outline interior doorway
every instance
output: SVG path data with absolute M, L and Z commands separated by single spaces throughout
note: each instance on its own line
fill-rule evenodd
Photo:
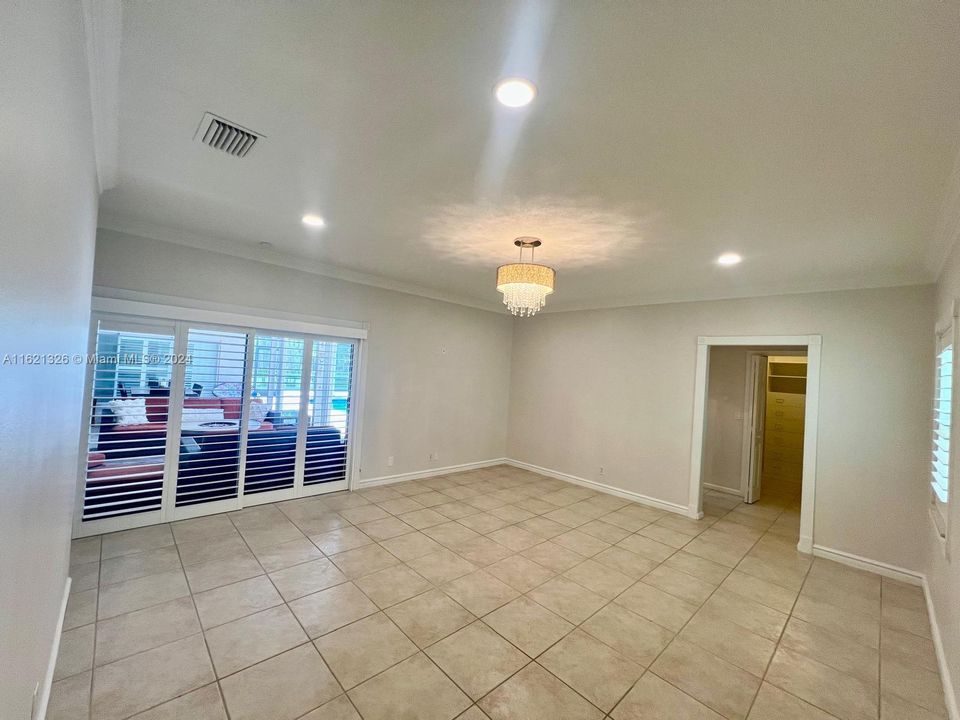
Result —
M 799 520 L 796 529 L 798 550 L 812 553 L 816 463 L 816 436 L 819 389 L 820 336 L 758 336 L 760 337 L 699 338 L 696 376 L 689 516 L 702 517 L 704 492 L 714 501 L 722 497 L 728 501 L 790 508 Z

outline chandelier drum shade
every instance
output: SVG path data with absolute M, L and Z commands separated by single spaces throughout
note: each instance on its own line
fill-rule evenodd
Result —
M 515 240 L 514 244 L 520 248 L 520 262 L 500 266 L 497 271 L 497 290 L 503 294 L 503 302 L 513 315 L 530 317 L 544 307 L 547 295 L 553 293 L 555 285 L 555 269 L 532 262 L 535 248 L 539 247 L 542 243 L 538 238 L 522 237 Z M 529 248 L 531 262 L 523 262 L 523 251 Z

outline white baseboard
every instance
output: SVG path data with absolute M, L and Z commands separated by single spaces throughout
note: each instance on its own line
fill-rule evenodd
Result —
M 903 568 L 854 554 L 814 544 L 812 548 L 814 556 L 834 561 L 849 566 L 913 585 L 922 586 L 924 582 L 923 574 Z
M 435 468 L 393 475 L 358 480 L 356 490 L 377 486 L 385 485 L 412 480 L 428 478 L 452 473 L 484 468 L 509 463 L 504 457 L 489 460 Z
M 372 487 L 466 471 L 504 464 L 534 472 L 543 475 L 593 489 L 597 491 L 634 501 L 648 506 L 683 515 L 688 515 L 688 507 L 661 500 L 557 471 L 516 460 L 505 458 L 496 458 L 490 460 L 443 467 L 360 480 L 357 484 L 356 490 Z
M 943 644 L 936 612 L 927 578 L 923 576 L 922 583 L 931 629 L 932 638 L 938 663 L 948 717 L 952 720 L 960 720 L 960 708 L 958 708 L 957 700 Z
M 536 473 L 582 486 L 601 492 L 633 501 L 652 507 L 686 516 L 688 512 L 688 507 L 650 497 L 604 484 L 517 460 L 505 459 L 503 463 L 519 468 L 529 470 Z
M 65 619 L 65 614 L 72 582 L 72 578 L 68 576 L 66 579 L 57 623 L 55 636 L 52 644 L 46 672 L 42 684 L 37 695 L 37 701 L 33 710 L 33 720 L 44 720 L 47 712 L 59 650 L 61 635 Z
M 743 492 L 738 488 L 733 488 L 704 482 L 702 485 L 704 489 L 724 493 L 743 498 Z

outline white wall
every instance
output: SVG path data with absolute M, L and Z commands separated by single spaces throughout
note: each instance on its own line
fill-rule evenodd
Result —
M 741 466 L 745 385 L 746 381 L 746 360 L 748 349 L 740 347 L 717 347 L 710 350 L 706 418 L 706 430 L 704 439 L 703 478 L 705 483 L 740 491 L 741 487 Z
M 0 334 L 0 356 L 21 353 L 73 353 L 85 348 L 88 325 L 97 195 L 86 65 L 80 2 L 0 2 Z M 0 395 L 5 409 L 0 417 L 0 717 L 28 719 L 35 686 L 46 672 L 66 581 L 76 472 L 84 368 L 80 365 L 0 365 Z
M 511 316 L 334 279 L 264 263 L 100 229 L 98 236 L 94 284 L 113 288 L 369 323 L 366 384 L 361 457 L 361 480 L 504 457 L 505 450 L 512 333 Z M 387 467 L 387 457 L 394 456 L 394 467 Z M 439 452 L 439 460 L 429 461 L 432 452 Z
M 954 457 L 951 497 L 948 507 L 950 532 L 950 562 L 945 556 L 943 544 L 933 529 L 932 521 L 925 516 L 918 533 L 927 543 L 925 555 L 925 570 L 941 636 L 949 674 L 952 682 L 954 707 L 960 706 L 960 481 L 956 472 L 957 461 Z M 924 326 L 924 341 L 932 348 L 935 342 L 935 329 L 938 324 L 950 321 L 954 299 L 960 298 L 960 245 L 956 245 L 946 264 L 936 287 L 936 318 Z M 924 491 L 920 502 L 925 514 L 930 497 L 929 476 L 925 474 Z M 929 443 L 931 440 L 931 420 L 928 414 L 923 425 Z M 925 394 L 932 408 L 933 388 L 932 380 Z
M 543 314 L 515 324 L 508 455 L 513 458 L 683 506 L 687 506 L 697 337 L 703 335 L 822 334 L 821 403 L 814 543 L 911 569 L 920 567 L 921 541 L 916 530 L 926 521 L 922 508 L 929 454 L 928 418 L 932 355 L 928 318 L 932 317 L 933 286 L 908 287 Z

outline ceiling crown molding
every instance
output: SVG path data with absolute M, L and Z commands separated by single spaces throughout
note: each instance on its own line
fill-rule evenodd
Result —
M 450 303 L 505 315 L 504 307 L 496 301 L 485 302 L 468 296 L 443 291 L 408 282 L 331 265 L 315 260 L 253 245 L 176 230 L 148 222 L 110 216 L 101 210 L 98 219 L 98 230 L 105 230 L 152 240 L 171 243 L 296 270 L 343 281 Z
M 960 151 L 953 162 L 952 171 L 947 182 L 943 201 L 927 259 L 927 269 L 932 274 L 934 282 L 938 280 L 952 251 L 960 239 Z
M 86 55 L 88 70 L 96 165 L 100 193 L 117 185 L 119 150 L 119 80 L 122 28 L 121 0 L 81 0 L 82 14 L 86 40 Z

